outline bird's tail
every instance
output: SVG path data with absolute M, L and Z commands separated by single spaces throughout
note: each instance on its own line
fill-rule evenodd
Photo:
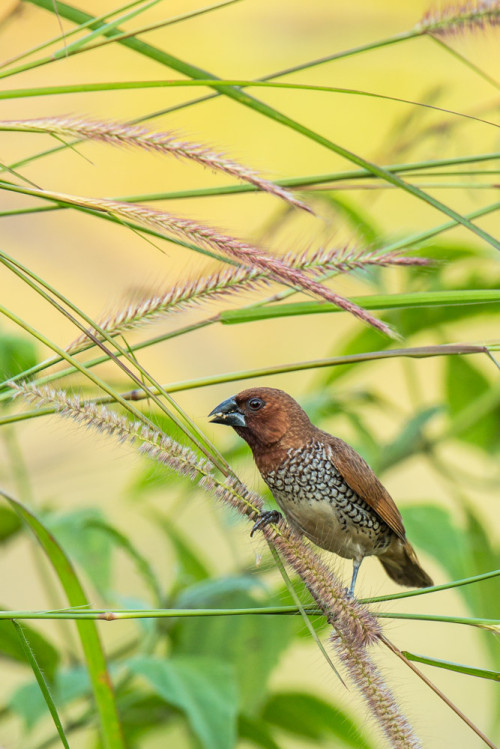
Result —
M 416 554 L 410 543 L 397 538 L 393 542 L 383 554 L 379 556 L 380 561 L 390 578 L 394 580 L 398 584 L 410 587 L 427 587 L 433 585 L 433 581 L 420 565 Z

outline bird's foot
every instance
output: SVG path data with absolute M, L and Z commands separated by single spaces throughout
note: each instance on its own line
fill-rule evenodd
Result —
M 281 513 L 275 510 L 271 510 L 269 511 L 261 512 L 260 516 L 253 526 L 253 527 L 250 533 L 251 538 L 257 530 L 265 528 L 269 523 L 275 523 L 279 521 L 282 517 Z

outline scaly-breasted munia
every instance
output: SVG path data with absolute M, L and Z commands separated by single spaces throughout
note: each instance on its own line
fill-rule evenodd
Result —
M 324 549 L 353 560 L 353 574 L 349 593 L 353 594 L 359 567 L 364 557 L 374 555 L 378 557 L 389 577 L 399 584 L 413 587 L 427 587 L 434 583 L 420 565 L 414 550 L 407 540 L 401 516 L 392 498 L 363 458 L 344 441 L 315 427 L 299 404 L 289 395 L 281 390 L 263 387 L 245 390 L 219 404 L 210 414 L 213 422 L 229 425 L 249 444 L 259 471 L 293 529 Z M 262 514 L 253 529 L 277 519 L 280 514 L 272 511 Z

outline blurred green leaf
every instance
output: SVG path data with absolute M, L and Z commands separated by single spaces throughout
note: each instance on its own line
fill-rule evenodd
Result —
M 269 730 L 268 725 L 262 720 L 255 718 L 250 718 L 244 715 L 240 715 L 238 725 L 238 730 L 239 738 L 247 741 L 263 749 L 280 749 Z
M 176 528 L 172 522 L 167 517 L 157 514 L 155 517 L 158 524 L 167 537 L 175 552 L 177 561 L 176 589 L 184 588 L 193 584 L 210 578 L 210 572 L 207 566 L 200 556 Z
M 56 703 L 61 706 L 67 705 L 75 700 L 89 695 L 91 687 L 87 671 L 84 667 L 76 666 L 75 667 L 58 671 L 53 684 L 52 690 Z M 9 700 L 9 707 L 22 718 L 27 730 L 31 729 L 46 713 L 46 705 L 38 686 L 31 681 L 17 688 Z
M 0 380 L 6 380 L 34 366 L 37 362 L 35 346 L 32 340 L 27 339 L 12 335 L 5 334 L 0 332 Z
M 500 548 L 493 546 L 486 528 L 478 516 L 471 507 L 465 507 L 466 524 L 466 531 L 471 561 L 471 568 L 475 571 L 471 574 L 480 574 L 500 567 Z M 489 618 L 500 618 L 500 597 L 498 593 L 498 584 L 491 581 L 485 581 L 479 585 L 470 586 L 469 594 L 473 611 L 480 617 Z M 496 647 L 497 662 L 500 667 L 500 651 Z M 495 649 L 496 643 L 492 643 Z
M 480 370 L 464 357 L 448 357 L 446 364 L 446 398 L 451 418 L 460 416 L 466 408 L 474 412 L 474 403 L 486 395 L 492 388 L 490 383 Z M 500 439 L 500 405 L 476 412 L 478 418 L 467 424 L 467 429 L 460 429 L 457 435 L 460 440 L 491 452 L 497 445 Z M 453 422 L 449 430 L 453 432 Z
M 465 508 L 465 527 L 460 528 L 449 511 L 428 504 L 405 508 L 402 513 L 408 536 L 411 540 L 439 563 L 447 572 L 451 580 L 464 578 L 500 568 L 500 549 L 495 549 L 489 540 L 488 535 L 479 518 L 470 508 Z M 489 580 L 473 585 L 462 586 L 456 589 L 463 597 L 472 613 L 479 618 L 500 618 L 500 598 L 498 594 L 498 581 Z M 500 655 L 497 644 L 489 635 L 482 639 L 488 648 L 495 665 L 500 669 Z
M 448 573 L 451 579 L 459 579 L 476 574 L 476 571 L 471 569 L 466 534 L 453 520 L 450 512 L 440 507 L 432 505 L 420 504 L 420 505 L 403 508 L 402 513 L 408 537 L 418 546 L 435 559 Z M 469 585 L 458 588 L 459 593 L 467 598 L 470 596 Z
M 339 196 L 337 192 L 319 191 L 314 193 L 314 198 L 315 202 L 322 202 L 330 206 L 344 219 L 346 223 L 364 243 L 362 244 L 377 247 L 380 241 L 380 233 L 377 228 L 373 219 L 367 212 L 355 204 L 355 202 Z
M 384 350 L 391 345 L 391 341 L 372 327 L 364 327 L 361 331 L 357 332 L 351 337 L 349 337 L 340 349 L 336 348 L 334 352 L 334 356 L 345 356 L 373 351 Z M 347 374 L 355 367 L 359 366 L 358 362 L 344 365 L 332 367 L 321 373 L 321 379 L 327 385 L 331 384 Z
M 23 629 L 39 664 L 47 676 L 49 680 L 53 680 L 55 672 L 58 666 L 60 658 L 58 650 L 41 634 L 36 630 L 23 624 Z M 0 657 L 5 657 L 23 663 L 27 663 L 25 653 L 15 629 L 10 621 L 6 620 L 0 622 Z
M 269 677 L 296 630 L 296 624 L 291 617 L 269 616 L 222 617 L 184 619 L 178 622 L 172 631 L 172 645 L 174 653 L 184 655 L 193 654 L 214 657 L 232 664 L 237 675 L 242 707 L 247 714 L 255 714 L 266 698 L 266 687 Z M 249 579 L 236 578 L 198 585 L 180 595 L 177 605 L 181 607 L 244 608 L 276 605 L 282 603 L 274 597 L 255 597 L 246 589 Z
M 11 510 L 5 507 L 0 507 L 0 544 L 5 543 L 16 535 L 22 527 L 22 523 L 18 516 Z
M 93 518 L 86 521 L 86 527 L 100 530 L 108 536 L 113 545 L 123 550 L 134 563 L 138 572 L 149 589 L 153 599 L 155 606 L 160 606 L 162 599 L 162 592 L 160 584 L 155 572 L 148 560 L 134 545 L 128 537 L 112 525 L 100 518 Z
M 82 567 L 98 591 L 104 594 L 109 588 L 111 584 L 112 558 L 112 543 L 108 535 L 104 534 L 100 529 L 91 526 L 93 521 L 103 521 L 103 515 L 98 509 L 86 508 L 69 512 L 50 512 L 44 515 L 44 522 L 71 558 Z
M 311 694 L 299 692 L 283 692 L 272 695 L 266 704 L 262 714 L 267 723 L 273 724 L 294 735 L 318 743 L 326 739 L 333 739 L 342 741 L 344 745 L 356 749 L 373 749 L 374 745 L 366 738 L 361 735 L 356 723 L 342 710 Z
M 175 657 L 167 660 L 150 657 L 138 657 L 129 661 L 128 666 L 132 674 L 144 677 L 155 692 L 167 702 L 183 711 L 193 731 L 204 749 L 234 749 L 236 738 L 236 727 L 238 696 L 233 669 L 227 664 L 213 658 L 197 657 Z
M 145 694 L 135 686 L 131 689 L 120 691 L 118 702 L 125 734 L 131 748 L 137 746 L 137 749 L 142 749 L 142 737 L 159 725 L 165 727 L 170 719 L 178 715 L 178 710 L 166 703 L 164 699 L 155 694 Z
M 425 449 L 425 442 L 423 434 L 424 427 L 438 414 L 443 410 L 443 406 L 432 406 L 418 411 L 412 418 L 407 421 L 403 421 L 403 427 L 401 431 L 391 443 L 384 445 L 380 452 L 380 456 L 376 468 L 380 472 L 386 470 L 405 459 Z
M 214 600 L 224 598 L 224 599 L 243 592 L 244 593 L 258 590 L 262 592 L 267 591 L 260 579 L 248 574 L 227 577 L 208 579 L 192 585 L 180 592 L 175 602 L 177 608 L 209 608 Z

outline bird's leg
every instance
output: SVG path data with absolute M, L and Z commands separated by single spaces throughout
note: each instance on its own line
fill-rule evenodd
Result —
M 359 570 L 361 563 L 362 560 L 353 560 L 353 573 L 350 587 L 348 593 L 349 597 L 354 597 L 354 589 Z
M 253 526 L 250 534 L 251 538 L 257 529 L 262 529 L 270 523 L 275 523 L 279 521 L 282 516 L 281 513 L 276 510 L 271 510 L 269 511 L 265 511 L 261 513 L 258 519 Z

